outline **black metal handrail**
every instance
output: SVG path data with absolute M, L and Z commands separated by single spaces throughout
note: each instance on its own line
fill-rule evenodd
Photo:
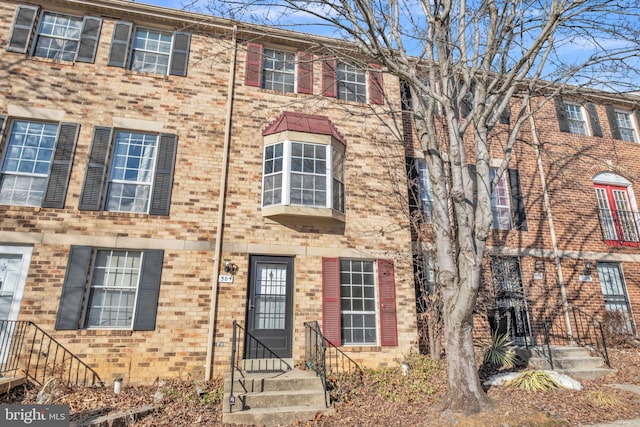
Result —
M 542 322 L 537 324 L 543 334 L 546 346 L 564 346 L 579 345 L 602 357 L 607 366 L 611 367 L 605 336 L 605 331 L 604 324 L 599 320 L 576 307 L 568 306 L 569 320 L 572 322 L 570 334 L 566 326 L 564 315 L 558 315 L 552 318 L 547 318 Z
M 229 412 L 231 413 L 235 404 L 234 386 L 236 370 L 244 377 L 244 369 L 241 365 L 241 361 L 245 359 L 241 356 L 242 352 L 238 351 L 239 343 L 243 343 L 246 348 L 252 349 L 251 356 L 256 359 L 269 359 L 275 362 L 267 366 L 260 365 L 258 370 L 283 371 L 292 370 L 292 366 L 270 349 L 253 335 L 247 331 L 234 320 L 233 323 L 231 357 L 231 377 L 229 401 Z M 256 365 L 252 365 L 252 371 Z M 279 364 L 276 369 L 276 362 Z
M 98 374 L 90 367 L 33 322 L 29 321 L 15 321 L 1 320 L 0 325 L 0 376 L 13 375 L 21 371 L 33 382 L 42 385 L 50 378 L 54 377 L 60 379 L 68 386 L 85 386 L 104 385 Z
M 328 408 L 330 404 L 327 393 L 329 388 L 328 379 L 328 375 L 339 375 L 345 373 L 349 374 L 355 372 L 360 382 L 363 377 L 363 372 L 359 364 L 352 359 L 342 351 L 334 344 L 322 335 L 319 325 L 317 321 L 304 322 L 305 330 L 305 363 L 308 368 L 314 370 L 321 379 L 325 392 L 325 403 Z
M 640 213 L 635 211 L 603 208 L 599 208 L 598 211 L 602 233 L 605 241 L 612 242 L 623 245 L 636 245 L 640 244 Z

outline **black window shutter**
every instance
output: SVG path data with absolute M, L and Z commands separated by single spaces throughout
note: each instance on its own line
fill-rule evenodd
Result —
M 499 123 L 509 125 L 510 123 L 510 106 L 508 103 L 505 107 L 505 108 L 499 118 Z
M 79 210 L 100 210 L 101 206 L 100 204 L 106 175 L 108 155 L 112 137 L 112 128 L 108 127 L 97 127 L 94 128 L 94 133 L 89 155 L 88 163 L 85 175 L 84 183 L 80 198 Z
M 34 6 L 19 5 L 17 9 L 9 42 L 6 50 L 21 53 L 26 53 L 29 45 L 29 41 L 33 32 L 35 22 L 39 8 Z
M 186 76 L 187 72 L 188 61 L 190 45 L 191 34 L 184 32 L 174 32 L 173 37 L 173 43 L 169 75 Z
M 602 137 L 602 132 L 596 106 L 594 103 L 587 103 L 586 106 L 589 117 L 591 128 L 592 134 L 593 136 Z
M 147 250 L 143 252 L 143 257 L 141 269 L 141 275 L 137 300 L 133 330 L 144 331 L 155 329 L 155 325 L 159 293 L 163 262 L 163 256 L 164 252 L 161 250 Z
M 460 105 L 460 113 L 461 117 L 467 117 L 471 112 L 473 108 L 473 94 L 469 91 L 464 97 Z
M 528 231 L 528 225 L 527 227 L 524 201 L 521 189 L 519 175 L 519 171 L 516 169 L 508 169 L 508 176 L 511 194 L 512 208 L 512 212 L 514 223 L 514 228 L 523 231 Z
M 475 164 L 468 164 L 468 170 L 472 185 L 473 192 L 473 196 L 472 200 L 467 200 L 467 203 L 470 204 L 475 210 L 477 199 L 477 185 L 476 168 Z
M 92 63 L 95 61 L 95 57 L 101 31 L 102 19 L 90 16 L 85 16 L 83 20 L 83 24 L 81 32 L 81 36 L 75 61 Z
M 560 132 L 570 132 L 569 125 L 566 119 L 566 116 L 564 110 L 564 103 L 561 97 L 555 97 L 554 100 L 555 107 L 559 125 Z
M 606 105 L 605 108 L 609 124 L 612 136 L 615 139 L 622 139 L 619 127 L 617 121 L 614 108 L 612 105 Z
M 420 190 L 419 175 L 418 168 L 417 159 L 409 157 L 406 157 L 406 168 L 408 180 L 408 185 L 409 211 L 412 219 L 414 218 L 419 208 L 420 196 Z
M 177 147 L 177 135 L 173 134 L 161 134 L 160 139 L 152 195 L 151 205 L 149 213 L 153 215 L 169 215 L 172 188 L 174 167 Z
M 78 329 L 82 310 L 83 297 L 84 295 L 91 258 L 92 248 L 87 246 L 72 246 L 69 255 L 68 263 L 59 304 L 55 327 L 56 330 L 73 330 Z
M 79 125 L 75 123 L 62 123 L 59 127 L 57 140 L 42 206 L 49 208 L 63 208 L 72 165 L 75 148 L 79 129 Z
M 0 142 L 2 141 L 2 137 L 4 134 L 4 127 L 6 120 L 6 116 L 4 115 L 0 115 Z M 0 146 L 1 148 L 1 144 Z
M 129 48 L 129 44 L 132 28 L 132 23 L 123 21 L 116 21 L 114 25 L 113 33 L 108 62 L 108 66 L 126 67 Z

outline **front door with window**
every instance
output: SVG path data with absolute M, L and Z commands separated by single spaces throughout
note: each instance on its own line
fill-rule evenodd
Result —
M 496 257 L 491 260 L 491 265 L 496 305 L 496 309 L 489 319 L 493 329 L 500 334 L 508 334 L 510 339 L 517 344 L 524 344 L 533 341 L 529 322 L 527 301 L 523 285 L 519 257 Z
M 289 257 L 252 256 L 250 260 L 250 277 L 247 307 L 247 331 L 254 339 L 247 337 L 245 345 L 245 358 L 250 359 L 270 357 L 271 352 L 282 358 L 290 358 L 292 354 L 292 337 L 293 275 L 294 259 Z
M 11 345 L 11 338 L 15 325 L 6 321 L 16 321 L 18 318 L 24 287 L 26 280 L 32 249 L 29 247 L 0 246 L 0 363 L 4 363 Z
M 617 332 L 634 334 L 635 330 L 630 312 L 628 296 L 621 268 L 618 263 L 597 263 L 597 269 L 602 291 L 607 312 L 614 313 L 618 313 L 621 317 L 621 323 L 616 326 L 622 330 Z

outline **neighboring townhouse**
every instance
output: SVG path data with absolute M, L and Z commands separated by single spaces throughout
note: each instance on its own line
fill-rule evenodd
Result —
M 487 337 L 491 331 L 508 332 L 516 344 L 540 344 L 544 338 L 543 322 L 554 328 L 554 333 L 579 335 L 581 328 L 598 328 L 595 324 L 586 325 L 586 315 L 603 322 L 606 333 L 637 334 L 637 316 L 640 311 L 640 251 L 640 218 L 633 187 L 640 176 L 640 150 L 638 128 L 640 121 L 640 97 L 634 94 L 620 95 L 565 88 L 564 95 L 555 97 L 544 104 L 521 131 L 521 141 L 514 150 L 509 169 L 499 181 L 492 197 L 493 222 L 485 262 L 482 287 L 475 315 L 476 335 Z M 420 323 L 424 329 L 432 317 L 426 297 L 434 282 L 430 211 L 433 202 L 425 164 L 417 147 L 414 135 L 410 131 L 406 132 L 408 168 L 414 224 L 413 236 L 418 277 L 418 307 Z M 493 144 L 500 146 L 501 134 L 511 124 L 508 112 L 500 120 Z M 492 161 L 498 166 L 502 154 L 498 151 Z M 423 339 L 420 344 L 423 349 L 430 344 Z
M 337 60 L 320 44 L 340 45 L 334 41 L 121 0 L 61 0 L 24 2 L 0 1 L 0 153 L 0 278 L 2 285 L 0 320 L 34 322 L 98 372 L 103 381 L 148 382 L 162 376 L 208 378 L 229 370 L 234 320 L 284 358 L 305 362 L 305 322 L 319 321 L 326 337 L 357 361 L 369 365 L 392 364 L 417 346 L 411 239 L 408 225 L 403 143 L 388 111 L 400 111 L 399 82 L 372 65 L 365 70 Z M 258 358 L 258 351 L 247 344 L 243 358 Z

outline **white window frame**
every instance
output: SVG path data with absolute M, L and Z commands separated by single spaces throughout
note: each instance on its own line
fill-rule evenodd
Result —
M 357 315 L 367 316 L 373 315 L 373 328 L 375 331 L 375 337 L 373 341 L 368 342 L 364 340 L 364 332 L 367 328 L 363 325 L 360 329 L 363 333 L 363 342 L 356 342 L 348 341 L 344 333 L 345 329 L 354 330 L 352 325 L 346 329 L 342 320 L 340 329 L 341 335 L 341 345 L 352 346 L 376 346 L 380 342 L 379 313 L 378 278 L 377 264 L 374 260 L 341 258 L 339 260 L 340 282 L 340 316 L 346 315 L 350 316 Z M 372 288 L 374 293 L 373 298 L 374 309 L 372 310 L 357 310 L 343 310 L 342 305 L 343 296 L 342 291 L 343 286 L 349 286 L 352 290 L 354 283 L 350 280 L 349 284 L 343 283 L 342 276 L 347 272 L 342 269 L 342 262 L 347 262 L 351 263 L 355 262 L 362 263 L 370 263 L 372 267 L 371 275 L 373 280 Z M 353 300 L 353 292 L 349 299 Z M 364 293 L 362 299 L 364 305 Z M 352 268 L 348 271 L 353 273 Z
M 505 171 L 497 182 L 495 187 L 493 189 L 491 196 L 492 221 L 491 228 L 501 230 L 509 230 L 513 228 L 512 209 L 511 203 L 510 186 Z M 493 182 L 496 175 L 497 169 L 492 167 L 490 170 L 490 182 Z M 497 191 L 502 191 L 505 200 L 499 203 Z M 506 217 L 508 220 L 508 225 L 503 221 L 499 221 Z
M 337 62 L 336 69 L 336 99 L 360 103 L 367 103 L 369 90 L 368 85 L 368 73 L 350 64 L 342 62 Z M 364 91 L 363 95 L 356 90 L 348 90 L 353 84 L 355 88 L 360 88 Z M 356 77 L 357 80 L 351 80 L 347 78 L 340 78 L 341 73 L 346 77 Z M 360 75 L 365 80 L 362 82 L 358 82 L 357 79 Z
M 633 114 L 629 111 L 621 110 L 614 110 L 615 118 L 620 134 L 621 140 L 628 142 L 633 142 L 638 143 L 638 138 L 637 125 L 635 122 Z
M 578 104 L 564 102 L 563 108 L 568 127 L 571 134 L 580 135 L 589 135 L 589 127 L 588 127 L 584 110 L 582 106 Z
M 29 179 L 30 183 L 26 203 L 19 203 L 13 198 L 14 192 L 12 191 L 11 201 L 5 205 L 26 206 L 41 206 L 45 196 L 47 183 L 50 173 L 56 146 L 60 123 L 53 123 L 40 120 L 28 119 L 12 119 L 10 125 L 10 129 L 7 134 L 3 149 L 2 163 L 0 165 L 0 190 L 7 177 L 16 177 L 16 179 Z M 14 134 L 16 123 L 27 123 L 28 127 L 32 125 L 55 126 L 55 134 L 46 136 L 40 131 L 40 138 L 37 146 L 29 147 L 25 141 L 19 146 L 21 153 L 18 159 L 19 163 L 30 159 L 23 159 L 23 153 L 29 149 L 36 149 L 33 161 L 34 169 L 37 162 L 41 148 L 42 138 L 49 137 L 53 138 L 53 144 L 50 148 L 51 154 L 47 162 L 48 164 L 46 173 L 38 173 L 34 170 L 30 172 L 24 171 L 7 171 L 6 166 L 11 150 L 11 145 L 16 137 Z M 41 194 L 37 203 L 28 203 L 32 190 L 34 179 L 39 180 L 44 180 Z M 24 135 L 25 139 L 36 134 L 28 133 Z
M 264 47 L 262 52 L 261 77 L 260 87 L 267 90 L 271 90 L 286 93 L 297 93 L 297 53 L 284 50 Z M 267 74 L 282 76 L 288 75 L 292 75 L 293 81 L 291 90 L 285 90 L 286 83 L 280 81 L 276 82 L 272 78 L 270 85 L 267 85 Z M 277 64 L 292 64 L 293 66 L 291 71 L 278 70 L 277 67 L 269 68 L 266 67 L 266 61 L 272 61 L 274 65 Z M 285 59 L 280 61 L 273 57 L 267 57 L 267 52 L 279 53 L 285 56 L 289 55 L 293 56 L 291 61 Z M 282 85 L 282 89 L 274 88 L 274 83 L 278 85 Z
M 92 259 L 89 279 L 86 290 L 86 295 L 83 310 L 83 314 L 81 323 L 84 329 L 117 329 L 132 330 L 135 322 L 136 307 L 137 307 L 140 288 L 140 282 L 142 275 L 142 270 L 144 251 L 140 250 L 112 249 L 95 249 L 92 254 Z M 135 287 L 133 301 L 131 308 L 132 312 L 129 324 L 124 326 L 104 325 L 89 325 L 91 307 L 90 306 L 92 293 L 93 289 L 118 290 L 122 292 Z M 95 286 L 94 281 L 97 268 L 102 268 L 102 266 L 97 266 L 98 256 L 99 252 L 109 252 L 109 258 L 115 252 L 125 252 L 127 257 L 131 254 L 139 254 L 139 260 L 137 270 L 137 283 L 133 286 Z M 107 269 L 108 265 L 103 267 Z
M 333 196 L 334 174 L 333 168 L 334 154 L 336 150 L 340 152 L 334 144 L 325 144 L 314 142 L 295 140 L 285 140 L 263 145 L 263 172 L 261 198 L 261 204 L 263 208 L 268 208 L 276 206 L 295 206 L 313 208 L 324 208 L 338 210 L 338 207 L 333 207 Z M 301 172 L 292 170 L 292 144 L 312 145 L 315 147 L 324 147 L 325 151 L 325 201 L 324 205 L 292 203 L 291 199 L 292 187 L 291 189 L 292 174 Z M 272 176 L 278 173 L 282 173 L 281 194 L 280 203 L 265 204 L 265 181 L 268 176 Z M 268 147 L 274 147 L 279 144 L 282 144 L 282 171 L 269 174 L 265 174 L 265 170 L 266 152 Z M 341 181 L 343 186 L 344 189 L 344 182 Z M 344 152 L 340 153 L 344 156 Z
M 36 57 L 67 61 L 71 62 L 75 60 L 80 44 L 84 17 L 69 14 L 49 11 L 42 11 L 38 23 L 37 29 L 34 36 L 33 44 L 31 50 L 31 56 Z M 61 17 L 66 17 L 72 20 L 77 20 L 79 24 L 77 31 L 77 38 L 62 36 L 51 34 L 43 33 L 43 27 L 46 15 Z M 68 42 L 75 42 L 76 46 L 71 58 L 66 58 L 61 55 L 66 51 L 50 49 L 47 51 L 56 51 L 55 56 L 37 55 L 38 45 L 42 37 L 58 40 L 64 40 L 65 44 Z
M 111 158 L 109 164 L 109 173 L 105 198 L 104 203 L 104 210 L 114 212 L 143 213 L 149 213 L 152 197 L 159 144 L 159 135 L 155 133 L 142 131 L 118 129 L 114 129 L 113 145 Z M 116 167 L 116 162 L 118 158 L 119 134 L 129 134 L 155 137 L 155 142 L 153 156 L 149 160 L 151 166 L 148 170 L 149 181 L 120 179 L 114 177 L 115 171 L 123 168 Z M 116 200 L 116 198 L 112 198 L 112 185 L 136 186 L 136 194 L 140 187 L 147 187 L 148 191 L 145 208 L 141 210 L 122 210 L 122 197 L 119 198 L 118 209 L 110 209 L 110 200 Z M 123 155 L 125 163 L 132 157 L 128 149 Z M 135 207 L 135 200 L 139 199 L 135 196 L 133 204 Z M 137 170 L 140 176 L 140 165 Z M 124 170 L 126 174 L 127 169 L 125 164 Z M 141 156 L 140 163 L 145 158 Z M 130 147 L 131 143 L 126 145 Z
M 129 69 L 133 71 L 162 75 L 168 75 L 171 67 L 171 60 L 173 52 L 173 44 L 174 33 L 170 31 L 166 31 L 148 27 L 138 26 L 133 28 L 133 33 L 131 37 L 131 49 L 129 63 Z M 159 50 L 152 50 L 145 47 L 136 47 L 138 31 L 145 31 L 147 36 L 151 33 L 157 33 L 161 35 L 169 35 L 169 49 L 166 53 Z M 165 65 L 162 66 L 167 68 L 162 72 L 157 71 L 159 66 L 157 60 L 152 70 L 150 70 L 145 66 L 146 62 L 142 62 L 136 61 L 136 52 L 144 53 L 145 59 L 147 54 L 148 54 L 166 57 L 167 61 Z M 149 41 L 148 36 L 143 39 Z M 135 65 L 142 64 L 142 68 Z
M 420 207 L 424 221 L 428 223 L 431 223 L 433 219 L 433 211 L 434 201 L 433 190 L 430 179 L 427 163 L 425 159 L 416 159 L 416 165 L 418 174 L 419 186 L 418 190 L 419 192 Z

